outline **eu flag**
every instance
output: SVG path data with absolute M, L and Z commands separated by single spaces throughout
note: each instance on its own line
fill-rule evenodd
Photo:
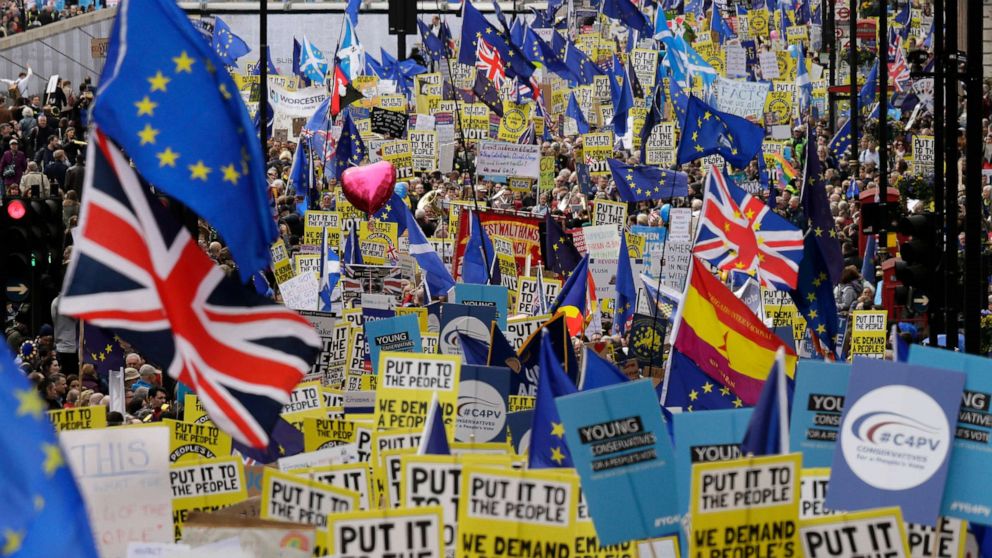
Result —
M 82 364 L 93 364 L 99 378 L 107 378 L 109 371 L 123 368 L 125 363 L 125 351 L 118 336 L 111 331 L 100 327 L 86 321 L 82 322 Z
M 463 2 L 461 41 L 458 62 L 474 67 L 477 57 L 478 39 L 482 38 L 498 51 L 505 64 L 508 77 L 518 77 L 525 82 L 529 80 L 535 69 L 524 54 L 510 42 L 508 34 L 505 30 L 498 29 L 487 21 L 471 1 Z
M 799 265 L 797 285 L 795 290 L 790 291 L 790 295 L 795 303 L 798 311 L 805 319 L 808 327 L 818 338 L 822 346 L 827 348 L 831 353 L 835 353 L 838 319 L 833 284 L 830 279 L 829 272 L 821 250 L 821 243 L 811 230 L 804 239 L 804 253 Z
M 586 344 L 580 375 L 580 391 L 586 391 L 623 383 L 631 380 L 625 375 L 611 362 L 600 356 Z
M 622 336 L 626 334 L 630 322 L 636 309 L 637 294 L 626 241 L 626 236 L 621 230 L 620 237 L 620 246 L 618 254 L 618 265 L 616 275 L 614 305 L 614 315 L 611 333 L 618 334 Z
M 345 115 L 342 125 L 342 130 L 335 153 L 335 173 L 338 180 L 346 169 L 354 166 L 358 166 L 367 155 L 367 151 L 363 141 L 349 111 Z
M 706 374 L 686 355 L 672 348 L 670 355 L 670 369 L 665 386 L 664 401 L 664 407 L 678 407 L 688 412 L 708 410 L 717 410 L 743 407 L 743 401 L 734 394 L 730 388 L 713 379 Z
M 809 229 L 816 241 L 830 277 L 831 284 L 838 284 L 844 264 L 840 243 L 824 185 L 823 166 L 818 156 L 815 132 L 813 127 L 809 125 L 804 156 L 805 161 L 804 180 L 801 199 L 803 211 L 809 220 Z
M 632 30 L 636 30 L 643 36 L 648 36 L 652 35 L 653 31 L 652 25 L 645 15 L 629 0 L 602 0 L 602 13 L 611 18 L 619 20 Z
M 4 510 L 0 517 L 0 556 L 77 556 L 85 558 L 98 556 L 84 502 L 68 466 L 47 414 L 47 407 L 35 388 L 14 363 L 5 343 L 0 349 L 0 421 L 4 426 L 0 431 L 0 450 L 5 456 L 0 462 L 0 494 L 3 498 Z M 52 532 L 55 525 L 58 533 Z
M 402 235 L 407 229 L 407 216 L 409 210 L 401 197 L 394 193 L 383 207 L 372 216 L 376 220 L 391 223 L 397 223 L 398 235 Z
M 764 133 L 763 128 L 741 117 L 727 113 L 720 112 L 694 96 L 689 95 L 685 116 L 681 124 L 682 135 L 677 154 L 677 164 L 683 164 L 713 154 L 719 154 L 735 168 L 744 169 L 761 149 Z
M 540 365 L 531 435 L 531 443 L 528 456 L 530 469 L 572 467 L 573 463 L 564 437 L 565 431 L 554 402 L 554 398 L 571 394 L 577 391 L 573 383 L 565 374 L 553 349 L 550 334 L 544 330 L 541 335 Z
M 486 105 L 494 113 L 502 117 L 503 113 L 502 99 L 499 92 L 491 80 L 488 79 L 484 71 L 476 70 L 476 76 L 472 91 L 478 100 Z
M 680 123 L 684 122 L 689 101 L 689 97 L 675 79 L 669 79 L 669 92 L 672 102 L 673 108 L 676 118 Z
M 441 41 L 419 17 L 417 21 L 418 28 L 422 38 L 423 45 L 425 50 L 433 61 L 440 61 L 444 55 L 444 46 Z
M 661 199 L 669 199 L 673 197 L 683 197 L 688 195 L 688 178 L 686 173 L 664 169 L 658 167 L 645 165 L 629 165 L 615 159 L 607 159 L 620 199 L 627 202 L 634 202 Z
M 569 237 L 565 234 L 558 223 L 549 214 L 545 213 L 545 246 L 544 259 L 547 269 L 555 273 L 562 274 L 575 268 L 579 263 L 581 256 Z
M 592 62 L 586 54 L 573 45 L 571 41 L 563 37 L 555 30 L 552 36 L 552 49 L 558 58 L 564 62 L 567 72 L 558 72 L 559 76 L 570 81 L 575 81 L 582 85 L 592 84 L 594 76 L 603 74 L 602 70 Z
M 215 17 L 215 24 L 212 39 L 212 47 L 219 57 L 225 66 L 235 66 L 238 58 L 245 56 L 251 50 L 243 40 L 232 32 L 227 24 L 219 17 Z
M 108 46 L 108 53 L 92 111 L 92 120 L 128 153 L 141 175 L 149 182 L 184 203 L 209 222 L 227 242 L 245 282 L 253 272 L 270 264 L 269 246 L 279 236 L 268 202 L 263 155 L 252 124 L 233 82 L 216 53 L 205 42 L 176 3 L 171 0 L 124 0 L 120 6 Z M 189 126 L 190 108 L 195 106 L 196 124 Z
M 630 81 L 625 68 L 616 55 L 614 55 L 612 67 L 609 76 L 610 89 L 614 111 L 612 123 L 615 133 L 619 136 L 625 135 L 627 130 L 627 119 L 628 113 L 633 104 L 633 95 L 631 89 Z M 628 0 L 620 0 L 626 2 Z
M 652 94 L 652 99 L 640 133 L 641 145 L 640 160 L 642 163 L 646 162 L 646 155 L 648 140 L 654 129 L 663 119 L 664 105 L 665 100 L 662 85 L 659 81 Z
M 576 123 L 577 131 L 581 134 L 589 133 L 590 127 L 588 122 L 581 110 L 575 97 L 574 91 L 569 93 L 569 99 L 566 110 L 565 116 L 574 119 Z
M 853 140 L 851 125 L 851 121 L 849 118 L 838 130 L 828 143 L 828 147 L 832 155 L 839 160 L 852 146 Z

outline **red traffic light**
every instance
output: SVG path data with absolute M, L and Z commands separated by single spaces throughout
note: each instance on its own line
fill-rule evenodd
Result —
M 15 220 L 18 220 L 24 217 L 27 211 L 26 208 L 21 200 L 16 199 L 10 201 L 7 206 L 7 212 L 10 217 Z

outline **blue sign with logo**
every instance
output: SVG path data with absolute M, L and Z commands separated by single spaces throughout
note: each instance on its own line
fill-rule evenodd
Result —
M 934 526 L 939 516 L 965 380 L 965 374 L 902 363 L 859 358 L 854 361 L 845 398 L 840 430 L 834 452 L 828 491 L 825 502 L 827 508 L 853 511 L 888 506 L 900 506 L 906 522 Z
M 468 365 L 463 363 L 460 370 L 459 389 L 456 410 L 456 421 L 455 440 L 461 442 L 505 442 L 507 438 L 507 430 L 510 383 L 510 369 L 505 367 Z
M 830 467 L 840 425 L 840 420 L 843 409 L 844 396 L 847 390 L 850 372 L 850 365 L 845 363 L 827 363 L 822 361 L 800 360 L 797 369 L 795 390 L 790 421 L 790 450 L 803 452 L 803 468 Z
M 692 465 L 698 463 L 724 461 L 743 457 L 739 447 L 747 428 L 752 412 L 751 408 L 716 410 L 702 412 L 678 413 L 673 416 L 673 421 L 676 451 L 676 480 L 678 508 L 681 514 L 688 513 Z
M 987 358 L 912 344 L 909 352 L 908 363 L 962 372 L 966 377 L 957 423 L 948 473 L 940 514 L 982 524 L 992 523 L 992 490 L 984 489 L 992 463 L 992 447 L 989 442 L 992 431 L 992 411 L 989 406 L 992 401 L 992 377 L 989 373 L 991 363 Z
M 422 341 L 419 329 L 419 322 L 415 315 L 409 314 L 372 321 L 366 321 L 364 325 L 373 371 L 378 372 L 379 353 L 383 351 L 402 352 L 422 352 Z
M 470 306 L 492 307 L 496 309 L 497 315 L 497 321 L 500 329 L 505 331 L 507 327 L 509 299 L 509 292 L 507 286 L 459 283 L 455 285 L 454 303 Z
M 555 402 L 564 425 L 566 438 L 596 530 L 600 546 L 612 545 L 636 539 L 646 539 L 678 533 L 681 528 L 680 516 L 675 500 L 670 496 L 675 492 L 674 457 L 671 441 L 659 410 L 656 395 L 650 380 L 643 379 L 556 398 Z
M 459 334 L 464 335 L 489 344 L 491 324 L 496 320 L 497 311 L 495 307 L 467 305 L 452 303 L 447 303 L 442 306 L 440 315 L 439 348 L 439 354 L 462 355 Z

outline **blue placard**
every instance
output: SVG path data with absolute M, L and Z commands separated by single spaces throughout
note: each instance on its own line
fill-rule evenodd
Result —
M 486 306 L 476 306 L 451 303 L 446 303 L 441 307 L 438 349 L 439 354 L 462 355 L 459 334 L 465 335 L 489 344 L 491 324 L 496 320 L 497 308 Z
M 369 349 L 369 353 L 374 372 L 378 373 L 379 351 L 414 352 L 422 352 L 422 343 L 417 316 L 410 314 L 378 320 L 365 322 L 364 326 Z
M 527 455 L 530 444 L 530 433 L 533 421 L 533 409 L 519 411 L 508 413 L 508 423 L 513 449 L 517 455 L 522 456 Z
M 992 399 L 992 377 L 989 373 L 991 364 L 987 358 L 917 345 L 911 345 L 908 358 L 909 363 L 962 372 L 966 375 L 964 390 L 960 409 L 940 514 L 982 524 L 992 523 L 992 490 L 980 489 L 987 482 L 988 472 L 992 466 L 992 447 L 989 442 L 992 431 L 992 415 L 989 410 Z
M 493 307 L 497 312 L 496 320 L 501 330 L 507 330 L 507 326 L 509 298 L 509 292 L 507 286 L 495 285 L 484 285 L 460 283 L 455 285 L 454 303 L 470 306 Z
M 842 363 L 828 363 L 820 361 L 800 360 L 797 368 L 795 389 L 790 420 L 790 450 L 803 453 L 803 468 L 824 467 L 831 466 L 846 391 L 850 373 L 850 365 Z
M 470 365 L 463 363 L 460 367 L 456 419 L 455 440 L 462 442 L 484 443 L 489 442 L 505 442 L 507 438 L 507 424 L 509 404 L 510 378 L 510 369 L 505 367 Z
M 671 496 L 675 490 L 674 455 L 669 436 L 661 415 L 651 380 L 644 379 L 559 397 L 555 399 L 573 461 L 578 472 L 600 544 L 606 546 L 637 539 L 653 538 L 677 533 L 682 525 L 676 502 Z
M 835 448 L 825 505 L 828 509 L 857 510 L 889 506 L 900 506 L 906 522 L 934 526 L 939 516 L 965 378 L 962 373 L 894 362 L 857 358 L 852 366 L 838 440 Z
M 641 236 L 645 238 L 645 252 L 651 251 L 652 245 L 660 247 L 665 241 L 667 234 L 667 229 L 664 227 L 660 227 L 640 225 L 631 225 L 630 232 Z

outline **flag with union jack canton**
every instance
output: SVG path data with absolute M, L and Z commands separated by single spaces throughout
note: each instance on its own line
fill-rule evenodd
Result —
M 797 286 L 798 269 L 803 253 L 803 232 L 775 213 L 760 199 L 737 187 L 730 178 L 713 166 L 707 177 L 700 229 L 693 251 L 696 255 L 722 270 L 744 272 L 756 277 L 762 286 L 779 290 L 791 290 Z
M 490 43 L 479 37 L 477 49 L 477 58 L 475 64 L 476 68 L 484 73 L 485 77 L 494 84 L 497 89 L 502 89 L 507 78 L 505 65 L 499 51 L 493 47 Z
M 290 393 L 310 368 L 322 343 L 311 325 L 299 315 L 258 295 L 226 275 L 198 247 L 195 240 L 148 191 L 123 154 L 95 127 L 88 158 L 84 200 L 75 248 L 60 302 L 62 312 L 113 330 L 197 393 L 212 421 L 238 441 L 253 447 L 265 447 L 284 404 L 288 402 Z

